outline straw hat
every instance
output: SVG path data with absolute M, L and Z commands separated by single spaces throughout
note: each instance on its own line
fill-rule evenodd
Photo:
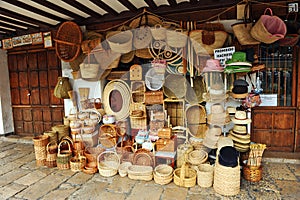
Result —
M 224 108 L 220 103 L 216 103 L 211 106 L 211 113 L 207 115 L 207 120 L 208 124 L 224 125 L 230 123 L 230 117 L 228 112 L 224 110 Z
M 226 137 L 222 136 L 220 137 L 219 138 L 217 143 L 217 147 L 219 151 L 222 147 L 227 146 L 232 146 L 233 148 L 234 144 L 233 140 L 229 137 Z
M 205 136 L 203 140 L 203 145 L 207 147 L 212 149 L 216 149 L 217 147 L 217 143 L 219 138 L 222 133 L 222 131 L 221 127 L 217 126 L 212 126 L 214 127 L 209 128 L 206 132 Z
M 203 67 L 203 72 L 215 72 L 215 71 L 219 72 L 223 72 L 224 70 L 224 69 L 220 64 L 220 60 L 214 59 L 208 59 L 206 62 L 206 64 L 204 68 Z
M 229 114 L 229 115 L 233 115 L 234 116 L 236 111 L 236 107 L 231 106 L 227 106 L 227 108 L 226 109 Z
M 248 95 L 248 87 L 249 85 L 247 81 L 243 79 L 238 79 L 234 81 L 233 84 L 234 87 L 233 87 L 231 96 L 234 98 L 246 98 Z
M 234 144 L 234 148 L 240 152 L 247 152 L 250 148 L 250 143 L 248 144 L 243 144 L 235 142 Z
M 243 144 L 249 144 L 251 142 L 250 139 L 250 134 L 242 135 L 236 134 L 231 131 L 233 130 L 230 130 L 228 136 L 230 138 L 235 142 L 237 142 Z
M 128 63 L 132 61 L 135 55 L 135 51 L 133 50 L 127 53 L 122 55 L 120 59 L 120 62 L 124 63 Z
M 235 116 L 231 119 L 234 124 L 247 124 L 251 123 L 251 119 L 248 119 L 247 117 L 247 113 L 244 111 L 242 111 L 238 110 L 237 112 L 236 110 Z
M 243 134 L 247 134 L 247 126 L 245 125 L 241 125 L 235 124 L 233 127 L 232 131 L 234 132 L 232 133 Z

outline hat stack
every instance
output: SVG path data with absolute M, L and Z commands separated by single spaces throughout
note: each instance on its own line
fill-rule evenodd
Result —
M 219 153 L 218 156 L 219 164 L 220 164 L 227 167 L 236 167 L 238 164 L 238 160 L 239 154 L 235 148 L 231 146 L 225 146 L 221 148 Z
M 234 143 L 234 147 L 237 148 L 235 149 L 241 152 L 245 152 L 249 150 L 250 146 L 250 142 L 251 142 L 250 138 L 250 134 L 247 133 L 247 124 L 251 123 L 251 119 L 248 119 L 245 111 L 236 111 L 235 117 L 231 119 L 234 124 L 234 126 L 229 132 L 228 137 L 232 139 Z
M 207 122 L 208 124 L 219 125 L 225 125 L 230 123 L 230 117 L 228 111 L 227 113 L 227 109 L 226 112 L 224 108 L 220 103 L 216 103 L 211 106 L 211 113 L 207 115 Z
M 222 133 L 222 131 L 221 127 L 215 125 L 215 126 L 210 127 L 206 132 L 205 136 L 203 140 L 203 145 L 211 149 L 215 149 L 217 148 L 217 144 L 220 137 Z
M 224 72 L 227 73 L 247 72 L 250 72 L 252 64 L 246 60 L 246 53 L 244 52 L 234 52 L 232 56 L 232 59 L 226 61 L 225 63 L 225 67 Z
M 243 79 L 238 79 L 233 82 L 233 87 L 231 95 L 234 98 L 238 98 L 243 99 L 247 97 L 248 93 L 248 87 L 249 85 L 247 81 Z

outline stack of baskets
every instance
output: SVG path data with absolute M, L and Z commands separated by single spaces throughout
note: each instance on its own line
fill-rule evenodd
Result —
M 173 179 L 173 168 L 171 166 L 164 164 L 160 164 L 155 167 L 153 174 L 155 183 L 162 185 L 164 185 L 170 183 Z
M 208 153 L 203 150 L 194 150 L 189 153 L 188 152 L 187 160 L 191 165 L 195 165 L 196 166 L 206 162 L 208 158 Z
M 64 136 L 69 136 L 69 126 L 63 125 L 56 125 L 52 127 L 52 131 L 57 132 L 57 137 L 59 142 Z
M 100 154 L 97 158 L 97 163 L 99 174 L 105 177 L 110 177 L 115 175 L 119 172 L 118 171 L 120 164 L 120 159 L 116 152 L 112 151 L 104 151 L 104 152 Z
M 47 135 L 40 135 L 33 138 L 34 146 L 36 161 L 37 166 L 44 166 L 46 161 L 47 153 L 46 147 L 49 142 L 49 136 Z
M 111 148 L 116 146 L 119 136 L 119 131 L 118 127 L 115 126 L 117 125 L 109 124 L 104 124 L 100 126 L 99 141 L 103 147 L 107 148 Z

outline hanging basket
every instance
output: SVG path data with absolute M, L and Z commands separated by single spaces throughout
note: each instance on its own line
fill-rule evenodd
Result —
M 71 21 L 68 21 L 61 24 L 57 32 L 56 37 L 54 40 L 56 43 L 56 53 L 58 57 L 62 60 L 66 62 L 71 62 L 75 60 L 79 55 L 81 48 L 82 37 L 82 33 L 80 27 L 75 23 Z

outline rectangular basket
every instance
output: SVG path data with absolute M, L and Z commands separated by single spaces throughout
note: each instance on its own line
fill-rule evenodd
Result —
M 148 91 L 146 92 L 145 93 L 145 104 L 148 105 L 159 104 L 163 104 L 163 91 Z
M 161 139 L 157 140 L 155 144 L 156 146 L 156 150 L 159 151 L 173 152 L 176 151 L 176 141 L 174 137 L 170 138 L 172 139 Z
M 172 129 L 170 128 L 162 128 L 158 130 L 158 137 L 161 138 L 166 139 L 170 139 L 173 135 Z
M 146 91 L 145 82 L 143 81 L 131 81 L 131 91 L 134 92 L 144 92 Z
M 150 130 L 153 131 L 158 132 L 159 130 L 160 129 L 164 127 L 164 121 L 151 121 L 149 122 Z
M 164 99 L 163 105 L 164 109 L 167 113 L 169 119 L 170 125 L 171 123 L 173 127 L 178 126 L 184 126 L 184 107 L 185 103 L 184 99 Z
M 147 129 L 147 118 L 146 116 L 144 117 L 130 117 L 130 124 L 132 129 Z
M 141 91 L 137 92 L 131 92 L 132 100 L 133 103 L 144 103 L 145 101 L 145 92 L 140 92 Z

